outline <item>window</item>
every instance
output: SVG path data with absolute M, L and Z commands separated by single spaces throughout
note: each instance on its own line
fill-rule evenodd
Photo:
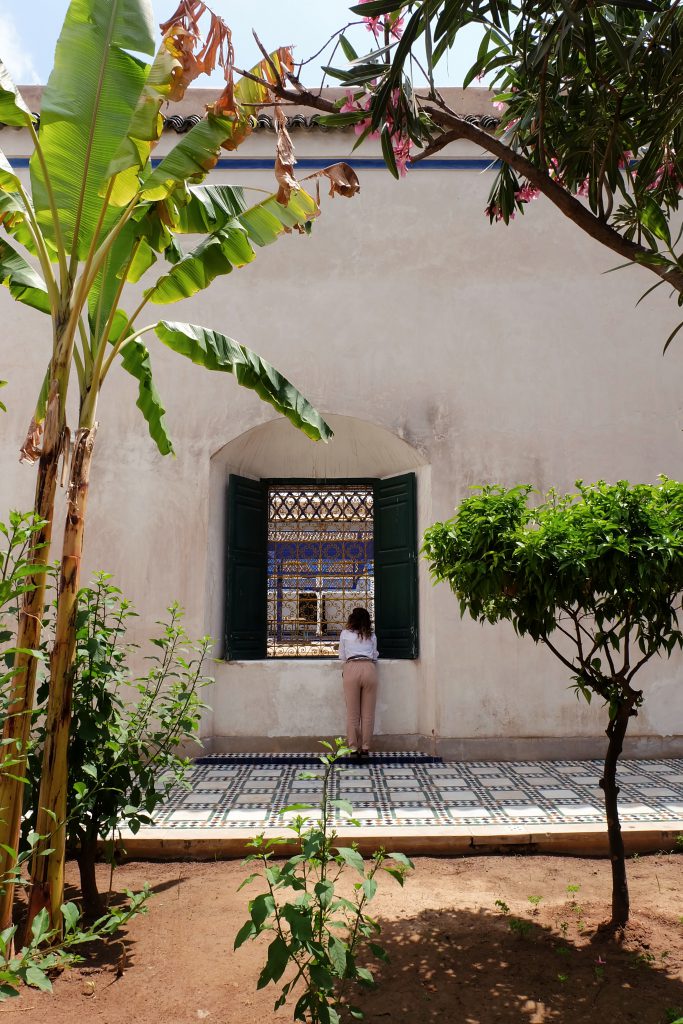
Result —
M 372 484 L 323 487 L 287 483 L 269 485 L 268 492 L 268 622 L 267 653 L 270 657 L 305 656 L 336 656 L 339 636 L 354 606 L 363 605 L 374 619 L 373 512 L 374 491 Z
M 227 583 L 225 655 L 228 660 L 245 660 L 269 657 L 333 657 L 337 654 L 339 634 L 353 606 L 366 606 L 374 618 L 380 656 L 394 658 L 417 658 L 417 619 L 416 487 L 413 473 L 380 481 L 256 481 L 234 475 L 229 478 L 227 522 Z

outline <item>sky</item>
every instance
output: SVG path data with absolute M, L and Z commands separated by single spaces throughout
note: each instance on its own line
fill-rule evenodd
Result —
M 295 61 L 306 59 L 316 52 L 334 32 L 356 17 L 347 10 L 352 0 L 213 0 L 211 6 L 232 28 L 237 67 L 251 67 L 261 58 L 251 33 L 253 27 L 269 50 L 294 43 Z M 69 0 L 11 0 L 0 0 L 0 55 L 16 84 L 37 84 L 46 82 L 52 64 L 54 48 Z M 461 41 L 446 65 L 445 59 L 439 66 L 438 85 L 460 85 L 465 71 L 476 55 L 476 29 L 469 37 Z M 364 25 L 353 27 L 349 34 L 359 54 L 369 50 L 374 38 Z M 154 11 L 157 23 L 168 17 L 176 7 L 178 0 L 155 0 Z M 321 77 L 320 61 L 310 63 L 311 73 L 305 79 L 307 85 L 318 85 Z M 338 54 L 337 65 L 344 66 L 344 59 Z M 220 78 L 215 76 L 216 85 L 220 85 Z M 211 84 L 205 80 L 196 85 Z

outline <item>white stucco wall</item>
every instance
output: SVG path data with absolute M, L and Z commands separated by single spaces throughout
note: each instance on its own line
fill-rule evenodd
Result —
M 119 369 L 109 377 L 101 402 L 84 570 L 107 569 L 140 609 L 135 639 L 146 637 L 173 597 L 185 604 L 190 631 L 223 635 L 224 494 L 228 471 L 254 476 L 388 476 L 414 468 L 418 474 L 419 530 L 450 513 L 472 484 L 531 482 L 539 488 L 571 488 L 575 479 L 653 481 L 659 472 L 682 478 L 681 344 L 662 358 L 660 350 L 680 311 L 661 288 L 636 309 L 635 302 L 653 280 L 640 267 L 602 276 L 620 260 L 580 233 L 544 200 L 538 200 L 510 227 L 490 227 L 483 213 L 492 174 L 473 170 L 435 170 L 423 165 L 397 184 L 384 170 L 359 169 L 362 191 L 353 201 L 323 199 L 323 212 L 309 239 L 295 235 L 260 253 L 255 263 L 163 315 L 216 327 L 256 349 L 292 379 L 338 429 L 338 441 L 315 447 L 227 376 L 208 374 L 150 341 L 152 360 L 178 457 L 161 459 L 135 406 L 136 383 Z M 543 756 L 600 751 L 605 712 L 577 703 L 563 671 L 547 652 L 516 638 L 508 626 L 484 627 L 459 620 L 455 602 L 445 587 L 432 588 L 424 564 L 420 569 L 420 659 L 382 664 L 378 728 L 382 745 L 433 744 L 452 756 Z M 339 670 L 331 662 L 218 663 L 203 732 L 216 747 L 296 746 L 342 731 L 344 718 Z M 0 294 L 3 394 L 9 413 L 0 418 L 0 509 L 31 506 L 35 471 L 16 462 L 44 369 L 49 338 L 44 317 L 15 304 L 4 291 Z M 683 749 L 683 695 L 680 659 L 648 669 L 646 706 L 632 728 L 641 753 Z M 293 134 L 298 156 L 333 160 L 350 154 L 353 133 L 302 131 Z M 211 179 L 271 188 L 274 180 L 268 171 L 214 172 Z M 248 141 L 239 157 L 272 155 L 273 136 L 261 133 Z M 21 133 L 5 129 L 0 144 L 9 155 L 29 152 Z M 482 156 L 460 143 L 441 156 Z

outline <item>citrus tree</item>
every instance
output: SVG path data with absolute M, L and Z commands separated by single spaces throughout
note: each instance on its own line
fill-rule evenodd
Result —
M 630 721 L 643 704 L 643 690 L 636 688 L 636 674 L 656 656 L 668 657 L 683 644 L 678 618 L 683 596 L 683 484 L 663 478 L 658 485 L 578 484 L 578 494 L 560 496 L 552 492 L 543 504 L 530 508 L 531 486 L 486 487 L 460 504 L 453 519 L 427 529 L 423 548 L 435 581 L 447 581 L 459 601 L 461 614 L 486 623 L 511 622 L 517 634 L 543 644 L 568 669 L 579 697 L 600 697 L 608 711 L 607 747 L 602 778 L 612 871 L 612 927 L 622 927 L 629 918 L 629 902 L 624 849 L 618 809 L 617 764 Z
M 292 146 L 280 116 L 275 164 L 278 192 L 249 202 L 244 188 L 201 184 L 223 150 L 233 151 L 251 132 L 251 109 L 270 98 L 266 79 L 292 63 L 287 48 L 266 56 L 247 78 L 235 81 L 230 29 L 198 0 L 184 0 L 165 25 L 156 55 L 151 0 L 71 0 L 56 48 L 54 66 L 43 95 L 39 127 L 0 63 L 0 122 L 27 129 L 33 141 L 29 189 L 4 155 L 0 154 L 0 218 L 6 234 L 0 240 L 0 278 L 13 298 L 50 317 L 51 337 L 44 380 L 22 453 L 24 460 L 38 462 L 35 510 L 44 526 L 33 538 L 32 560 L 37 572 L 23 604 L 16 645 L 19 650 L 3 737 L 3 757 L 11 769 L 0 772 L 0 851 L 6 860 L 16 848 L 22 801 L 22 772 L 35 694 L 36 662 L 45 597 L 43 570 L 49 559 L 59 459 L 68 470 L 67 506 L 60 565 L 55 643 L 51 655 L 43 765 L 36 829 L 41 836 L 33 863 L 30 917 L 46 906 L 56 927 L 62 902 L 68 742 L 80 568 L 100 390 L 117 364 L 138 379 L 138 405 L 161 454 L 173 452 L 143 336 L 153 332 L 158 342 L 209 370 L 231 373 L 313 439 L 329 438 L 330 429 L 297 389 L 276 370 L 244 346 L 210 328 L 165 320 L 139 321 L 148 306 L 171 304 L 208 287 L 215 278 L 252 263 L 257 249 L 294 230 L 306 231 L 319 210 L 316 202 L 294 178 Z M 163 126 L 161 103 L 180 100 L 191 81 L 219 65 L 225 73 L 225 87 L 202 119 L 160 161 L 151 158 Z M 352 196 L 358 185 L 351 169 L 343 165 L 327 170 L 334 191 Z M 73 377 L 78 391 L 78 421 L 72 432 L 67 426 L 66 399 Z M 12 895 L 8 888 L 0 901 L 0 929 L 9 925 Z M 142 281 L 143 289 L 130 304 L 125 301 L 129 285 Z M 181 247 L 180 236 L 198 234 L 187 251 Z
M 496 174 L 484 214 L 492 221 L 508 223 L 542 194 L 580 229 L 631 265 L 639 263 L 658 278 L 652 288 L 667 284 L 683 306 L 683 250 L 676 217 L 683 186 L 683 130 L 680 113 L 683 84 L 683 0 L 619 0 L 612 2 L 549 0 L 368 0 L 351 7 L 352 14 L 370 29 L 368 51 L 358 54 L 343 31 L 332 42 L 337 61 L 324 72 L 346 87 L 346 97 L 336 103 L 306 88 L 285 68 L 277 87 L 281 98 L 316 107 L 327 115 L 322 121 L 339 126 L 355 125 L 361 140 L 378 132 L 385 161 L 395 178 L 406 172 L 407 164 L 430 156 L 462 138 L 480 147 L 496 161 Z M 464 79 L 465 86 L 482 78 L 494 91 L 501 125 L 492 133 L 453 109 L 437 86 L 440 71 L 471 26 L 478 26 L 482 40 L 475 60 Z

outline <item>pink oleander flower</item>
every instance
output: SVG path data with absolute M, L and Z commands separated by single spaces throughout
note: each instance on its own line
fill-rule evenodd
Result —
M 659 187 L 664 183 L 665 178 L 673 179 L 673 183 L 675 183 L 679 192 L 683 186 L 683 182 L 679 176 L 675 162 L 669 159 L 665 164 L 661 165 L 657 170 L 655 178 L 647 187 L 647 191 L 653 191 Z
M 354 98 L 354 93 L 350 90 L 346 90 L 346 99 L 344 103 L 340 108 L 340 113 L 351 112 L 356 112 L 359 108 L 359 107 Z
M 524 204 L 535 200 L 540 194 L 540 190 L 529 182 L 527 181 L 521 188 L 516 191 L 515 196 L 517 201 Z
M 599 966 L 605 966 L 607 962 L 606 959 L 599 955 L 598 955 L 595 960 L 595 964 Z
M 623 152 L 618 162 L 619 168 L 627 168 L 630 164 L 634 157 L 634 153 L 629 150 Z
M 384 31 L 387 26 L 392 37 L 397 40 L 401 38 L 404 26 L 404 18 L 400 17 L 392 22 L 389 15 L 368 16 L 363 18 L 367 29 L 373 33 L 376 37 L 379 33 Z M 370 0 L 361 0 L 362 4 Z
M 395 157 L 397 168 L 401 176 L 405 176 L 407 172 L 407 165 L 410 159 L 411 141 L 409 137 L 401 137 L 399 134 L 392 136 L 392 145 Z
M 579 186 L 575 194 L 576 196 L 583 197 L 589 197 L 589 192 L 590 178 L 588 175 L 584 180 Z
M 487 217 L 492 221 L 498 222 L 503 220 L 503 214 L 499 205 L 495 203 L 491 203 L 486 207 L 484 212 Z M 515 213 L 513 210 L 509 215 L 509 219 L 515 219 Z
M 501 101 L 496 101 L 492 104 L 494 109 L 500 112 L 504 111 L 506 107 L 505 103 Z

